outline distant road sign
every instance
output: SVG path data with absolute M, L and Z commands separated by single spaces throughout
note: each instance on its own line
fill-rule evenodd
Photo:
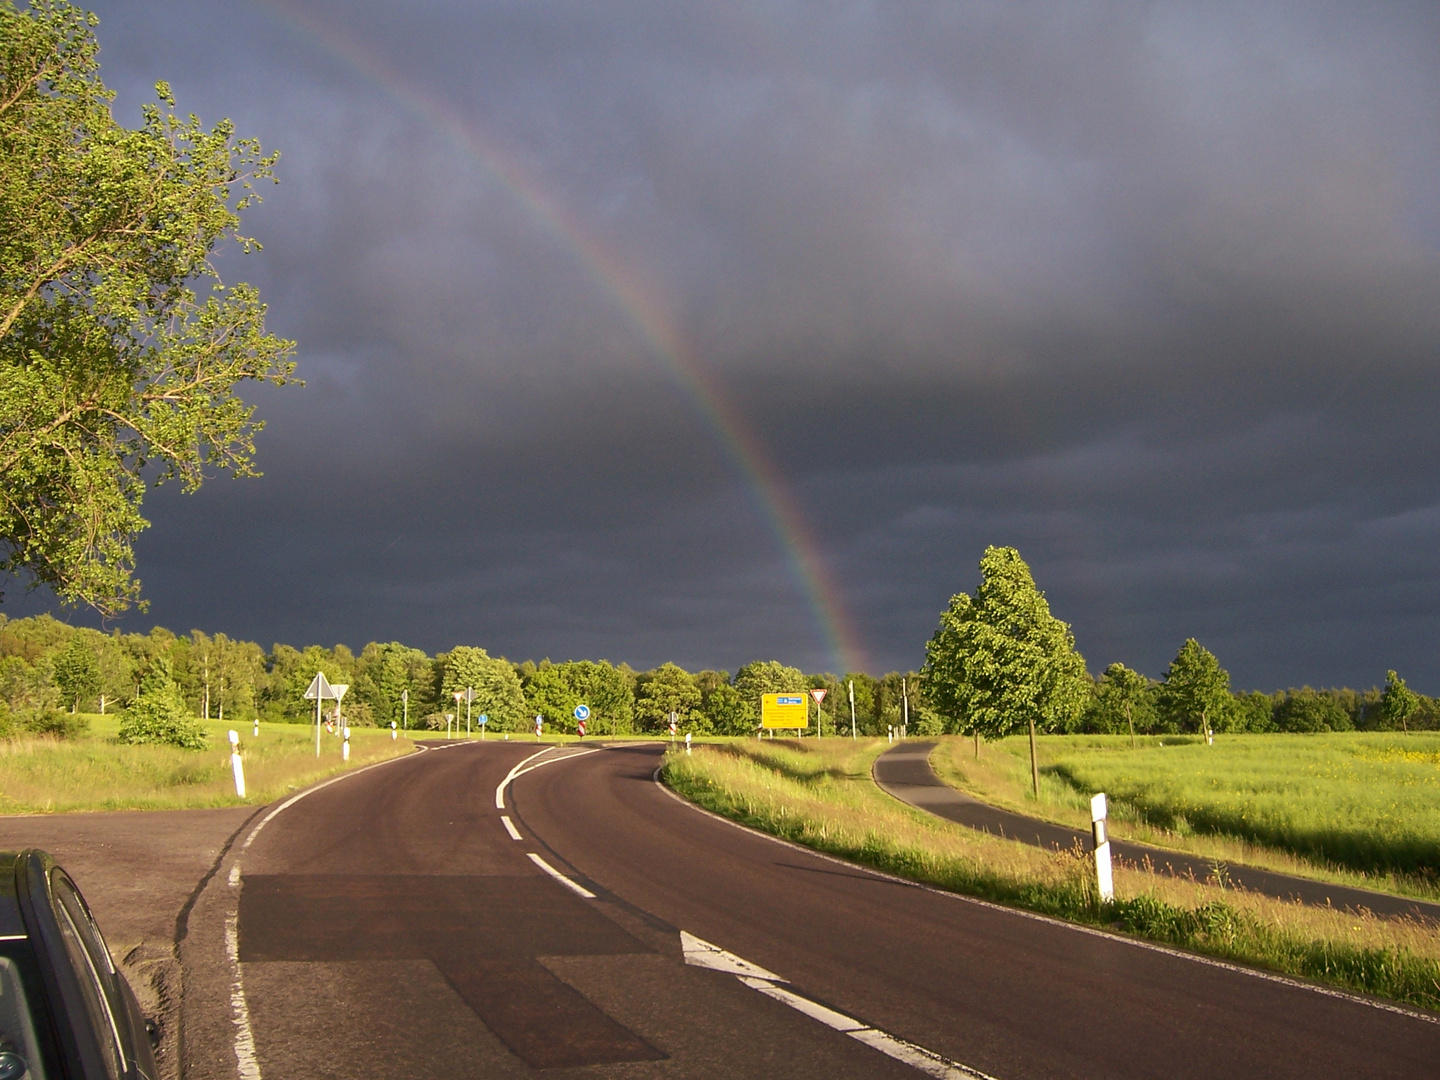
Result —
M 574 710 L 574 716 L 576 720 L 582 722 L 588 719 L 590 715 L 590 710 L 588 706 L 584 704 L 578 704 Z
M 478 718 L 478 723 L 482 726 L 488 724 L 488 714 L 481 714 Z
M 822 703 L 827 693 L 827 689 L 816 688 L 809 691 L 810 695 L 818 706 Z
M 318 673 L 309 685 L 303 696 L 307 699 L 331 699 L 335 697 L 330 684 L 323 673 Z
M 774 693 L 762 695 L 761 715 L 762 727 L 776 729 L 805 729 L 808 725 L 808 707 L 804 693 Z

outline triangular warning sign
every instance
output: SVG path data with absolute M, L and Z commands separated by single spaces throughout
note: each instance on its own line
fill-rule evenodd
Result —
M 826 689 L 811 689 L 809 692 L 817 705 L 821 704 L 827 693 Z

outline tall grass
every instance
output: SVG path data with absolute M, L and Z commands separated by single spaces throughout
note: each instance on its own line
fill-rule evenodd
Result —
M 1332 735 L 1217 736 L 1214 747 L 1187 736 L 1142 737 L 1135 751 L 1124 736 L 1047 736 L 1038 740 L 1041 765 L 1040 799 L 1032 796 L 1027 742 L 1016 738 L 983 745 L 977 761 L 971 740 L 946 736 L 930 758 L 935 770 L 948 782 L 988 802 L 1088 830 L 1090 795 L 1103 789 L 1110 797 L 1111 834 L 1228 862 L 1264 866 L 1278 871 L 1429 899 L 1440 897 L 1434 866 L 1440 829 L 1433 807 L 1437 767 L 1428 763 L 1440 736 L 1348 733 Z
M 1140 820 L 1166 829 L 1230 835 L 1364 872 L 1396 872 L 1432 878 L 1440 874 L 1440 734 L 1339 733 L 1309 736 L 1280 735 L 1219 738 L 1213 747 L 1202 744 L 1137 749 L 1077 748 L 1056 756 L 1049 768 L 1079 791 L 1105 791 Z
M 856 745 L 847 740 L 787 743 L 778 741 L 697 747 L 692 755 L 670 754 L 663 776 L 674 790 L 709 810 L 789 840 L 917 881 L 1070 920 L 1101 926 L 1217 956 L 1429 1008 L 1440 1008 L 1440 929 L 1431 924 L 1316 908 L 1130 868 L 1115 870 L 1116 902 L 1101 904 L 1094 888 L 1090 859 L 1081 852 L 1051 852 L 960 827 L 904 805 L 880 792 L 869 779 L 870 765 L 887 744 L 878 740 Z
M 31 736 L 0 740 L 0 813 L 46 813 L 59 811 L 192 808 L 264 803 L 335 773 L 413 751 L 413 743 L 403 738 L 392 741 L 387 729 L 352 729 L 352 753 L 348 764 L 341 761 L 340 740 L 328 735 L 322 736 L 322 757 L 315 757 L 313 728 L 300 725 L 262 724 L 260 738 L 253 738 L 251 725 L 238 726 L 248 794 L 243 800 L 235 796 L 225 724 L 209 722 L 210 749 L 195 751 L 162 746 L 120 744 L 114 739 L 119 725 L 114 717 L 91 717 L 90 735 L 70 740 Z

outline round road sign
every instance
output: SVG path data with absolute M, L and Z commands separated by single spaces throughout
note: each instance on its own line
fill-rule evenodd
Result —
M 575 707 L 574 712 L 574 716 L 578 722 L 587 720 L 590 714 L 590 710 L 587 705 L 581 704 Z

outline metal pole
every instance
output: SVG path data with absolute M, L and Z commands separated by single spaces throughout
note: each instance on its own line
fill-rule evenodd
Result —
M 908 688 L 906 679 L 902 677 L 902 688 L 903 718 L 901 732 L 902 739 L 908 735 Z
M 470 739 L 471 729 L 471 707 L 473 700 L 473 689 L 468 687 L 466 693 L 467 709 L 466 713 L 467 729 L 467 739 Z
M 854 687 L 853 680 L 850 680 L 848 685 L 849 689 L 849 697 L 850 709 L 852 716 L 852 740 L 857 739 Z
M 408 731 L 408 688 L 402 691 L 402 704 L 403 728 Z

